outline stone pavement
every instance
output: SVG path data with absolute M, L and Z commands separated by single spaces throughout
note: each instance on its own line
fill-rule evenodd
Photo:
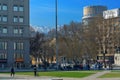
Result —
M 0 72 L 0 80 L 61 80 L 61 78 L 57 78 L 49 77 L 37 77 L 24 75 L 16 75 L 13 77 L 12 77 L 8 74 L 1 74 Z M 63 80 L 63 79 L 62 78 L 62 80 Z
M 12 77 L 8 74 L 1 74 L 0 72 L 0 80 L 120 80 L 120 78 L 97 78 L 100 76 L 110 72 L 111 71 L 103 71 L 99 72 L 90 76 L 83 78 L 66 78 L 52 77 L 43 77 L 45 76 L 38 77 L 23 75 L 15 75 L 15 77 Z

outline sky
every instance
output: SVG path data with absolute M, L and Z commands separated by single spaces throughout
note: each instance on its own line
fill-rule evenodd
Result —
M 120 8 L 120 0 L 58 0 L 58 25 L 60 25 L 69 24 L 71 21 L 80 22 L 82 18 L 83 14 L 83 7 L 93 5 L 101 5 L 109 7 L 107 8 L 109 9 Z M 30 0 L 30 25 L 37 26 L 45 26 L 49 28 L 54 28 L 55 26 L 55 0 Z

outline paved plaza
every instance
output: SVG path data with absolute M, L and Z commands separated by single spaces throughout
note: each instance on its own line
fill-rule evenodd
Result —
M 23 75 L 16 75 L 13 77 L 12 77 L 8 74 L 1 74 L 0 72 L 0 80 L 120 80 L 120 78 L 97 78 L 100 76 L 110 72 L 111 71 L 101 71 L 103 72 L 99 72 L 90 76 L 83 78 L 66 78 L 52 77 L 43 77 L 45 76 L 38 77 Z

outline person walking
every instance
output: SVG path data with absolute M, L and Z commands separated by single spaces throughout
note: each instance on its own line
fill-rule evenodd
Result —
M 13 66 L 11 69 L 11 77 L 14 77 L 15 73 Z

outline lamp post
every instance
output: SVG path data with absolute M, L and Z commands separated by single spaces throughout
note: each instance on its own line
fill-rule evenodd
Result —
M 55 21 L 56 33 L 56 65 L 58 70 L 58 32 L 57 31 L 58 27 L 57 26 L 58 22 L 58 18 L 57 13 L 58 15 L 57 9 L 58 11 L 57 6 L 57 2 L 58 4 L 57 0 L 55 0 Z

